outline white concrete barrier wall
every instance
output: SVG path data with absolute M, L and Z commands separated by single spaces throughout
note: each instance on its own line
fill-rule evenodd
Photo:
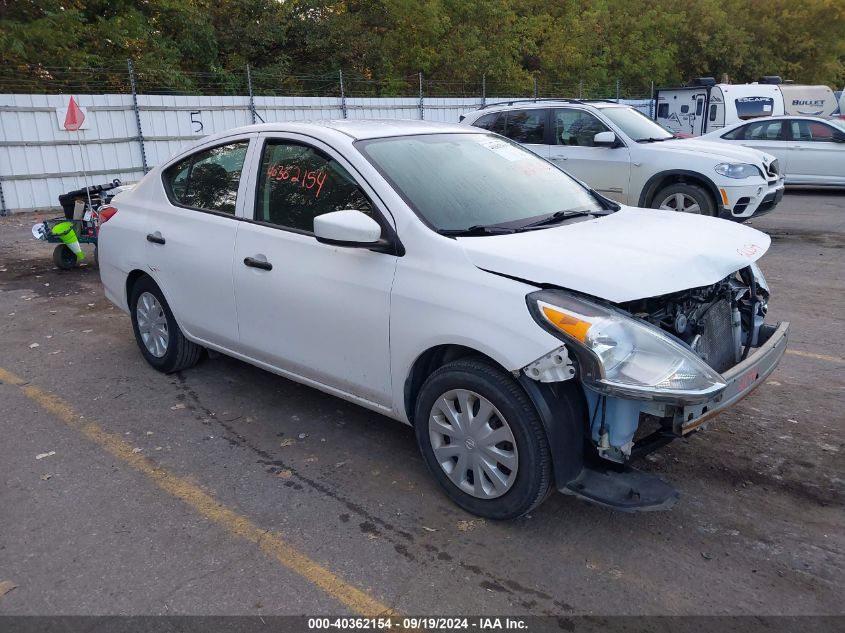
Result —
M 59 194 L 91 184 L 105 183 L 117 178 L 125 182 L 133 182 L 143 177 L 142 149 L 131 95 L 73 95 L 86 114 L 85 124 L 79 132 L 68 132 L 62 128 L 58 111 L 68 106 L 69 95 L 26 95 L 0 94 L 0 186 L 2 190 L 2 210 L 9 212 L 58 207 Z M 148 169 L 165 161 L 187 144 L 204 136 L 252 123 L 248 97 L 137 95 L 138 114 L 144 139 L 143 147 Z M 353 119 L 386 118 L 457 122 L 460 115 L 479 108 L 480 98 L 425 97 L 421 106 L 419 98 L 346 98 L 346 118 Z M 256 122 L 344 118 L 343 102 L 338 97 L 255 97 Z M 648 114 L 650 101 L 626 101 Z M 501 96 L 488 102 L 507 100 Z

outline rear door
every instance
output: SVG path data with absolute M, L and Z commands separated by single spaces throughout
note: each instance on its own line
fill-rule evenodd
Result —
M 381 406 L 391 405 L 389 337 L 390 295 L 397 256 L 361 248 L 347 248 L 318 243 L 313 233 L 314 216 L 354 208 L 370 215 L 382 225 L 382 234 L 393 230 L 392 220 L 373 190 L 338 152 L 314 139 L 294 135 L 263 135 L 254 163 L 257 167 L 255 191 L 237 236 L 234 259 L 234 275 L 241 353 L 275 368 Z
M 181 327 L 194 338 L 228 348 L 237 344 L 237 320 L 233 293 L 232 260 L 239 222 L 236 218 L 236 209 L 243 204 L 246 183 L 240 178 L 251 142 L 249 137 L 235 137 L 198 151 L 169 167 L 162 173 L 163 185 L 167 195 L 161 203 L 150 204 L 147 217 L 146 256 L 148 269 L 162 290 Z
M 791 140 L 792 153 L 789 172 L 793 179 L 812 184 L 845 184 L 845 143 L 833 141 L 837 130 L 828 124 L 820 121 L 802 119 L 790 120 L 788 127 Z
M 630 153 L 627 147 L 595 147 L 594 136 L 599 132 L 613 131 L 590 112 L 573 108 L 557 108 L 552 111 L 552 128 L 554 144 L 550 146 L 549 158 L 564 170 L 583 181 L 602 195 L 623 203 L 628 203 L 630 172 Z
M 521 144 L 544 158 L 549 158 L 549 148 L 547 144 L 547 135 L 549 111 L 543 107 L 519 110 L 512 110 L 501 112 L 497 119 L 486 129 L 505 136 L 516 142 Z

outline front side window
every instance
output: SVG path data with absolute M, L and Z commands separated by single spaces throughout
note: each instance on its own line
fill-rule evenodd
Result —
M 165 170 L 164 179 L 170 200 L 178 205 L 202 210 L 219 212 L 233 215 L 235 211 L 238 187 L 249 141 L 245 140 L 209 149 L 192 155 Z
M 283 140 L 270 140 L 265 144 L 262 154 L 254 219 L 297 231 L 313 233 L 314 217 L 330 212 L 354 209 L 372 216 L 374 212 L 369 201 L 347 170 L 328 155 L 310 146 Z
M 782 133 L 782 125 L 781 121 L 762 121 L 747 125 L 743 129 L 742 136 L 737 137 L 743 140 L 784 140 Z
M 507 111 L 505 129 L 503 134 L 509 138 L 519 143 L 530 144 L 540 144 L 544 143 L 546 116 L 546 110 L 542 109 Z M 489 129 L 501 133 L 497 128 L 499 124 Z
M 594 135 L 610 130 L 600 120 L 588 112 L 572 109 L 556 109 L 554 116 L 555 141 L 557 145 L 561 145 L 585 147 L 594 147 Z
M 439 231 L 462 231 L 471 227 L 501 224 L 522 224 L 526 221 L 560 211 L 601 211 L 602 207 L 590 193 L 565 173 L 522 146 L 490 134 L 475 133 L 459 134 L 414 135 L 359 141 L 355 146 L 379 171 L 417 214 L 432 228 Z

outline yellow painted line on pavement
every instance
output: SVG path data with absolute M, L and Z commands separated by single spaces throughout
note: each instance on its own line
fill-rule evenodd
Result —
M 186 478 L 170 472 L 137 452 L 119 436 L 105 431 L 95 423 L 84 419 L 70 405 L 54 394 L 48 393 L 0 367 L 0 381 L 16 386 L 31 400 L 72 428 L 80 432 L 88 439 L 149 478 L 161 489 L 182 501 L 203 517 L 221 527 L 231 534 L 254 544 L 285 567 L 314 585 L 356 613 L 364 616 L 393 615 L 399 614 L 366 593 L 348 583 L 332 572 L 299 551 L 278 535 L 260 527 L 244 516 L 227 507 Z
M 802 357 L 836 363 L 845 364 L 845 358 L 821 354 L 819 354 L 792 349 L 787 349 L 785 354 L 789 354 Z

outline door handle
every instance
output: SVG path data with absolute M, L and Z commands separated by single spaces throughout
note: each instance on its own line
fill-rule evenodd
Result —
M 258 268 L 264 270 L 270 271 L 273 267 L 271 263 L 265 260 L 261 260 L 251 257 L 246 257 L 243 261 L 246 266 L 251 267 Z
M 166 241 L 159 232 L 154 232 L 156 233 L 147 234 L 146 239 L 149 242 L 164 245 Z

